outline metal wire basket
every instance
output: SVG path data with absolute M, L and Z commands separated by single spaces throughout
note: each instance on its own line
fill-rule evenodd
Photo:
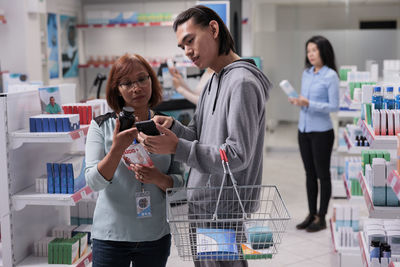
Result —
M 174 188 L 167 190 L 167 217 L 179 256 L 184 260 L 191 261 L 197 261 L 218 260 L 229 261 L 253 259 L 270 259 L 277 253 L 290 216 L 276 186 L 270 185 L 237 186 L 236 181 L 232 174 L 224 151 L 220 150 L 224 172 L 224 176 L 220 187 L 206 187 L 178 189 Z M 223 186 L 227 175 L 231 178 L 232 186 Z

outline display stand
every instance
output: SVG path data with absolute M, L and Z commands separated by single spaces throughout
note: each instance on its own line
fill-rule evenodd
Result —
M 82 152 L 84 148 L 85 137 L 88 128 L 86 127 L 70 133 L 30 133 L 26 130 L 29 126 L 29 117 L 41 113 L 39 94 L 37 90 L 32 91 L 4 94 L 0 94 L 0 204 L 2 248 L 2 254 L 3 266 L 47 266 L 45 258 L 31 256 L 34 242 L 50 234 L 52 229 L 57 225 L 70 225 L 70 208 L 86 195 L 91 193 L 91 188 L 85 187 L 73 195 L 61 194 L 38 194 L 33 191 L 36 178 L 42 177 L 47 173 L 46 162 L 55 162 L 64 158 L 66 153 Z M 74 266 L 85 266 L 91 261 L 91 251 L 79 264 Z

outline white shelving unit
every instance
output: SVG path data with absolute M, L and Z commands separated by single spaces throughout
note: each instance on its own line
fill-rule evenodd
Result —
M 33 257 L 33 243 L 41 238 L 50 234 L 53 227 L 70 223 L 70 206 L 73 206 L 85 196 L 93 192 L 88 186 L 73 194 L 40 194 L 35 192 L 35 179 L 43 176 L 46 172 L 46 163 L 58 161 L 63 158 L 65 153 L 83 152 L 85 137 L 88 130 L 88 126 L 70 133 L 30 133 L 25 129 L 29 128 L 29 116 L 41 114 L 40 100 L 37 90 L 25 92 L 5 94 L 0 94 L 0 208 L 2 239 L 2 256 L 3 266 L 11 267 L 18 266 L 47 266 L 47 258 L 41 257 Z M 89 266 L 91 259 L 91 251 L 81 259 L 77 265 L 69 266 Z
M 363 232 L 361 231 L 360 230 L 358 238 L 359 240 L 359 247 L 361 255 L 363 266 L 368 267 L 370 266 L 369 261 L 370 263 L 370 257 L 369 248 L 366 243 Z
M 22 267 L 30 267 L 34 266 L 49 267 L 53 266 L 60 267 L 86 267 L 91 265 L 92 259 L 92 252 L 90 251 L 83 256 L 79 259 L 77 263 L 71 265 L 63 264 L 48 264 L 48 260 L 47 257 L 40 257 L 30 256 L 28 257 L 22 262 L 17 266 Z
M 361 171 L 358 178 L 360 182 L 367 208 L 369 212 L 369 217 L 372 218 L 398 219 L 400 218 L 400 207 L 394 207 L 374 206 L 372 199 L 371 189 L 368 186 L 365 180 L 365 178 Z
M 369 148 L 385 150 L 383 149 L 391 150 L 395 150 L 397 146 L 397 137 L 395 136 L 377 136 L 375 135 L 373 130 L 370 125 L 368 125 L 365 121 L 361 120 L 360 119 L 359 124 L 359 125 L 362 130 L 364 135 L 367 139 L 371 147 Z

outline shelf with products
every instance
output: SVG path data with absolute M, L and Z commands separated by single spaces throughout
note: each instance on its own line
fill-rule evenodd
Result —
M 363 232 L 361 230 L 358 235 L 359 245 L 363 266 L 368 267 L 370 266 L 370 257 L 369 248 L 366 243 Z
M 349 186 L 349 181 L 346 180 L 345 174 L 343 174 L 342 177 L 343 182 L 346 193 L 346 196 L 348 200 L 355 201 L 359 201 L 363 199 L 363 196 L 353 195 L 351 193 L 350 184 Z
M 330 227 L 332 240 L 334 248 L 334 251 L 339 253 L 346 252 L 352 253 L 356 253 L 360 250 L 359 249 L 358 247 L 344 247 L 339 245 L 339 237 L 335 229 L 336 229 L 336 225 L 332 218 L 328 221 L 330 222 Z
M 143 27 L 170 27 L 173 25 L 173 21 L 160 21 L 158 22 L 147 22 L 129 23 L 125 23 L 105 24 L 78 24 L 77 27 L 79 29 L 91 29 L 112 28 L 122 28 Z
M 56 264 L 58 265 L 52 264 L 48 264 L 48 259 L 47 257 L 43 257 L 29 256 L 25 259 L 19 264 L 15 265 L 18 267 L 43 267 L 47 266 L 68 267 L 86 267 L 90 265 L 92 261 L 92 251 L 89 251 L 84 255 L 74 264 L 69 265 L 67 264 Z
M 364 120 L 359 120 L 358 124 L 359 126 L 362 130 L 363 134 L 367 139 L 370 145 L 370 148 L 382 149 L 393 150 L 397 148 L 397 137 L 395 136 L 376 136 L 371 126 L 367 124 Z
M 348 133 L 346 129 L 343 132 L 343 136 L 345 141 L 347 145 L 347 152 L 350 154 L 361 154 L 362 150 L 367 148 L 368 147 L 355 146 L 350 138 Z
M 395 193 L 397 197 L 399 200 L 400 202 L 400 177 L 399 173 L 395 170 L 388 175 L 388 183 L 391 187 Z
M 10 134 L 10 142 L 12 148 L 16 148 L 20 147 L 23 143 L 69 143 L 86 136 L 90 125 L 82 125 L 79 129 L 69 132 L 30 132 L 26 129 L 15 131 Z
M 395 219 L 400 218 L 400 207 L 377 206 L 374 206 L 372 199 L 372 193 L 366 182 L 365 178 L 362 172 L 360 172 L 358 177 L 359 179 L 362 190 L 370 218 L 376 218 Z
M 16 211 L 23 209 L 27 205 L 37 205 L 46 206 L 50 205 L 59 206 L 74 206 L 78 202 L 94 191 L 88 186 L 86 186 L 73 194 L 53 194 L 35 193 L 35 184 L 22 191 L 12 196 L 12 201 L 13 207 Z
M 341 118 L 355 118 L 360 117 L 361 111 L 359 110 L 339 110 L 337 114 L 338 117 Z

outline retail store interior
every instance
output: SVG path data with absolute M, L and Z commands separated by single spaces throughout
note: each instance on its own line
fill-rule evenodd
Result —
M 179 46 L 173 24 L 178 13 L 199 4 L 214 9 L 227 26 L 234 40 L 236 53 L 242 58 L 251 59 L 257 67 L 272 83 L 265 106 L 265 131 L 263 148 L 262 181 L 257 190 L 266 191 L 261 200 L 272 211 L 230 219 L 229 223 L 246 234 L 247 241 L 227 241 L 222 245 L 205 233 L 216 244 L 199 246 L 201 233 L 188 230 L 196 221 L 186 214 L 185 219 L 179 219 L 175 211 L 191 205 L 188 186 L 184 185 L 176 192 L 164 195 L 171 236 L 171 247 L 166 267 L 194 266 L 193 261 L 247 260 L 248 266 L 295 267 L 400 267 L 400 0 L 244 0 L 210 1 L 166 0 L 0 0 L 0 267 L 55 266 L 92 266 L 93 256 L 90 236 L 99 193 L 85 183 L 85 146 L 91 122 L 97 117 L 113 111 L 106 100 L 106 88 L 112 66 L 125 53 L 142 55 L 153 69 L 163 88 L 162 101 L 154 110 L 172 117 L 184 125 L 191 121 L 196 111 L 196 103 L 176 86 L 171 69 L 174 68 L 193 93 L 206 71 L 197 67 Z M 331 195 L 324 225 L 320 215 L 314 213 L 306 227 L 298 227 L 310 213 L 304 163 L 306 153 L 299 148 L 307 123 L 319 124 L 309 115 L 316 102 L 333 101 L 327 98 L 311 99 L 304 76 L 310 66 L 316 78 L 318 64 L 310 60 L 308 41 L 312 36 L 322 36 L 332 44 L 336 66 L 335 78 L 338 97 L 335 108 L 321 104 L 320 112 L 329 117 L 323 121 L 334 134 L 328 179 Z M 212 217 L 203 220 L 205 225 L 220 225 L 226 238 L 226 223 Z M 287 97 L 298 99 L 308 97 L 306 107 L 301 107 Z M 191 174 L 190 166 L 183 164 L 181 175 L 185 180 Z M 321 177 L 317 177 L 318 208 L 322 192 Z M 136 88 L 147 82 L 138 80 L 130 85 Z M 325 66 L 323 50 L 318 46 L 320 58 Z M 313 165 L 320 165 L 314 154 Z M 320 228 L 309 228 L 315 222 Z M 315 151 L 324 151 L 317 146 Z

